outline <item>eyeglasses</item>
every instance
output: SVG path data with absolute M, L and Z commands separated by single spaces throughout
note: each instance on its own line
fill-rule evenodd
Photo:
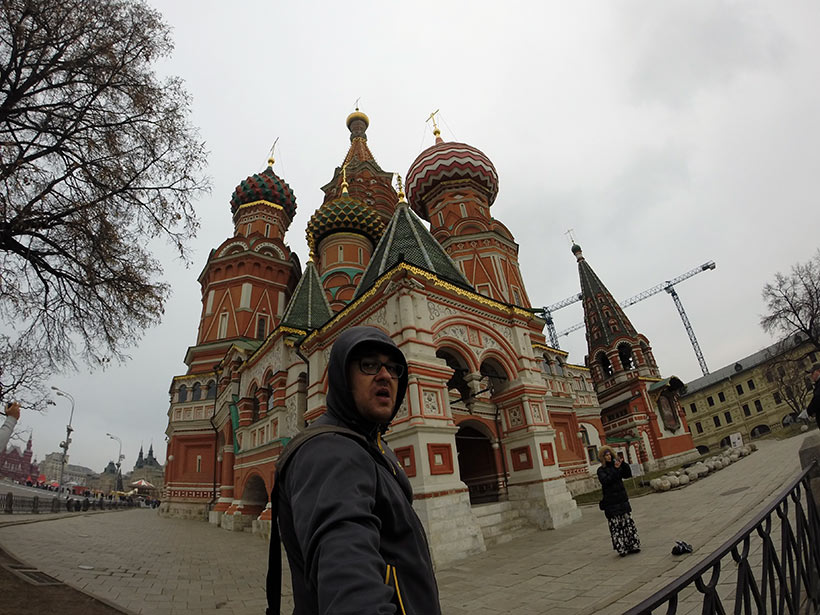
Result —
M 400 378 L 404 371 L 404 366 L 394 362 L 383 362 L 371 357 L 367 357 L 359 359 L 359 368 L 362 373 L 369 375 L 375 375 L 379 373 L 382 367 L 386 369 L 391 378 L 396 379 Z

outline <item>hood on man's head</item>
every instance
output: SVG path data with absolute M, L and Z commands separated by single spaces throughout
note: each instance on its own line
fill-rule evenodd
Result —
M 399 379 L 396 401 L 390 421 L 395 416 L 405 396 L 408 382 L 407 363 L 403 354 L 390 337 L 379 329 L 369 326 L 358 326 L 346 330 L 337 338 L 332 347 L 329 360 L 328 375 L 327 411 L 359 431 L 368 433 L 375 427 L 380 427 L 363 418 L 359 413 L 354 403 L 351 389 L 347 377 L 347 366 L 351 359 L 364 347 L 373 348 L 383 352 L 404 367 L 402 375 Z

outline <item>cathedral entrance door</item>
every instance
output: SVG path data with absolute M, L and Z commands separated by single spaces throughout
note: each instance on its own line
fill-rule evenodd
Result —
M 489 437 L 477 429 L 467 424 L 462 424 L 455 437 L 460 471 L 460 479 L 468 486 L 471 505 L 493 502 L 499 501 L 499 477 L 496 465 L 496 457 Z

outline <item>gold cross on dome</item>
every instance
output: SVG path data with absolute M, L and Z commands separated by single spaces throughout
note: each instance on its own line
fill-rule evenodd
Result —
M 269 152 L 268 165 L 272 167 L 273 166 L 275 161 L 274 156 L 274 150 L 277 143 L 279 139 L 279 137 L 277 137 L 271 147 Z
M 432 121 L 434 129 L 434 131 L 439 131 L 435 116 L 441 111 L 437 108 L 436 110 L 432 112 L 429 116 L 426 121 Z

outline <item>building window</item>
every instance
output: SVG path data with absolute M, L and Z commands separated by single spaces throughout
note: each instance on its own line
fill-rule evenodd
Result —
M 202 456 L 198 454 L 196 461 L 196 472 L 198 473 L 202 471 Z
M 257 322 L 257 339 L 265 339 L 267 335 L 267 316 L 259 316 Z
M 724 413 L 724 416 L 727 424 L 731 424 L 732 422 L 732 418 L 731 413 L 727 411 L 727 412 Z
M 755 390 L 755 385 L 753 380 L 751 379 L 747 381 L 747 386 L 749 390 Z
M 743 393 L 743 389 L 741 384 L 737 384 L 739 385 L 736 385 L 736 391 L 738 395 L 742 395 Z
M 193 385 L 192 390 L 192 401 L 199 401 L 201 398 L 201 386 L 199 382 L 198 382 Z
M 252 224 L 250 223 L 249 222 L 246 226 L 246 236 L 249 236 L 251 233 L 252 228 Z
M 265 224 L 265 237 L 270 237 L 270 224 Z
M 698 434 L 704 433 L 703 432 L 703 428 L 701 422 L 696 422 L 695 425 L 696 430 Z
M 722 391 L 718 393 L 719 402 L 720 401 L 721 403 L 725 402 L 725 396 L 723 392 Z
M 207 386 L 206 399 L 215 399 L 216 395 L 216 381 L 212 380 L 208 382 Z
M 748 404 L 744 404 L 742 407 L 744 414 L 747 417 L 751 416 L 751 411 Z
M 212 288 L 207 295 L 206 306 L 206 314 L 210 314 L 213 310 L 214 295 L 214 291 Z
M 467 212 L 464 203 L 459 203 L 459 207 L 460 211 L 462 217 L 465 218 L 467 217 Z
M 187 386 L 183 384 L 179 387 L 178 392 L 178 397 L 177 401 L 180 402 L 186 402 L 187 400 Z
M 697 412 L 697 408 L 695 403 L 691 403 L 690 406 L 690 412 L 693 414 Z
M 782 403 L 782 399 L 780 393 L 776 391 L 773 395 L 774 402 L 777 406 L 778 405 Z
M 714 422 L 715 427 L 720 427 L 721 425 L 720 419 L 719 416 L 716 415 L 712 417 Z
M 761 403 L 759 399 L 754 401 L 754 404 L 757 412 L 762 412 L 763 408 Z
M 358 262 L 359 264 L 363 264 L 363 250 L 360 246 L 358 249 Z
M 765 374 L 766 380 L 769 382 L 773 382 L 774 380 L 773 376 L 771 372 L 767 370 Z
M 707 402 L 710 407 L 714 406 L 715 404 L 714 400 L 712 396 L 708 396 L 710 397 L 707 397 Z
M 339 245 L 338 250 L 338 262 L 344 262 L 344 247 Z
M 252 283 L 243 283 L 241 289 L 240 308 L 250 308 L 252 288 Z
M 512 288 L 513 297 L 515 305 L 521 305 L 521 301 L 519 292 L 516 288 Z
M 221 339 L 227 337 L 228 321 L 228 313 L 223 311 L 220 315 L 218 329 L 217 338 Z

